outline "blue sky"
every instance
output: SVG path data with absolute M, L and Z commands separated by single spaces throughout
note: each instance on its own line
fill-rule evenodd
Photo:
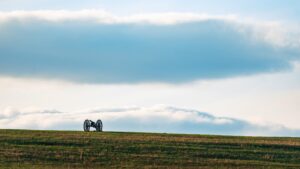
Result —
M 127 130 L 134 131 L 177 132 L 194 133 L 248 135 L 299 135 L 300 126 L 295 119 L 299 119 L 300 106 L 297 102 L 300 98 L 300 44 L 299 1 L 238 1 L 228 0 L 222 4 L 218 1 L 150 1 L 146 0 L 138 1 L 73 1 L 69 3 L 64 1 L 5 0 L 0 3 L 0 127 L 47 129 L 71 129 L 80 130 L 80 122 L 85 116 L 104 118 L 108 123 L 108 130 L 120 130 L 115 124 L 123 122 L 128 126 Z M 56 112 L 63 112 L 59 116 L 74 124 L 64 126 L 62 121 L 55 121 Z M 141 125 L 147 118 L 156 118 L 168 122 L 155 124 L 150 120 L 146 121 L 145 126 Z M 42 124 L 31 125 L 33 119 L 39 120 L 44 118 L 49 119 Z M 214 119 L 231 119 L 231 123 L 216 123 Z M 209 112 L 203 122 L 201 112 Z M 152 111 L 160 112 L 166 116 L 154 115 Z M 17 125 L 8 125 L 8 121 L 15 121 Z M 179 127 L 170 131 L 170 125 Z M 159 105 L 164 105 L 159 110 L 155 109 Z M 137 111 L 125 107 L 136 107 Z M 200 114 L 190 112 L 196 109 Z M 192 121 L 193 117 L 200 120 Z M 130 116 L 125 118 L 122 114 Z
M 74 10 L 85 9 L 99 9 L 106 10 L 118 14 L 127 14 L 147 12 L 147 13 L 152 12 L 195 12 L 217 14 L 237 14 L 250 17 L 274 19 L 299 21 L 298 17 L 300 12 L 300 2 L 296 0 L 288 0 L 284 1 L 278 0 L 241 0 L 237 1 L 233 0 L 226 0 L 221 2 L 217 0 L 188 0 L 184 1 L 180 0 L 139 0 L 141 1 L 127 0 L 124 1 L 116 0 L 107 1 L 103 0 L 91 0 L 83 2 L 79 0 L 68 1 L 50 0 L 42 0 L 38 1 L 34 0 L 4 0 L 0 2 L 0 9 L 9 11 L 12 10 L 38 10 L 53 9 L 57 10 L 64 9 Z

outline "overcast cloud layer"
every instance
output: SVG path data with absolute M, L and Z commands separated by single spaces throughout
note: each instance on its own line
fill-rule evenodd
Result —
M 186 13 L 149 14 L 124 17 L 118 17 L 102 11 L 88 10 L 81 11 L 26 11 L 4 12 L 0 13 L 0 74 L 14 76 L 57 78 L 79 82 L 108 83 L 154 82 L 185 82 L 200 79 L 220 78 L 278 71 L 288 70 L 292 68 L 291 61 L 299 59 L 298 41 L 293 38 L 280 29 L 280 25 L 273 23 L 244 23 L 234 16 L 214 16 Z
M 95 121 L 98 119 L 102 119 L 104 123 L 104 131 L 124 131 L 147 132 L 189 133 L 202 134 L 250 135 L 255 135 L 290 136 L 300 136 L 300 131 L 289 129 L 279 125 L 267 125 L 263 126 L 236 119 L 223 117 L 216 117 L 207 113 L 201 112 L 194 110 L 183 109 L 159 105 L 160 106 L 146 107 L 135 107 L 106 109 L 99 109 L 77 112 L 62 112 L 54 110 L 41 110 L 21 111 L 8 108 L 0 114 L 0 128 L 40 129 L 45 129 L 82 130 L 83 121 L 87 118 Z
M 225 0 L 221 6 L 219 1 L 191 0 L 184 1 L 174 0 L 140 0 L 139 2 L 131 0 L 117 1 L 84 1 L 75 0 L 71 2 L 52 0 L 5 0 L 0 2 L 0 128 L 82 130 L 82 122 L 88 118 L 92 120 L 103 119 L 105 131 L 127 131 L 241 135 L 286 136 L 300 136 L 299 114 L 300 86 L 300 38 L 299 5 L 292 0 L 282 1 L 278 0 L 246 1 Z M 112 107 L 108 109 L 92 107 Z M 172 105 L 173 107 L 159 105 Z

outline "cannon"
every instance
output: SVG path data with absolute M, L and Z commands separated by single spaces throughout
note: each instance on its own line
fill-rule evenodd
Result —
M 96 123 L 91 120 L 86 119 L 84 122 L 83 127 L 85 132 L 89 132 L 90 131 L 90 127 L 91 127 L 95 128 L 97 132 L 102 132 L 103 124 L 101 120 L 99 118 L 99 121 L 98 119 Z

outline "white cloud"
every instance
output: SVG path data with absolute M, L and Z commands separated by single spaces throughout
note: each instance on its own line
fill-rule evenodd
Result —
M 14 117 L 20 114 L 19 113 L 16 109 L 15 109 L 11 107 L 6 107 L 2 112 L 0 115 L 0 118 L 7 118 Z
M 100 109 L 104 112 L 111 112 L 117 114 L 111 118 L 126 118 L 126 113 L 118 114 L 118 112 L 124 112 L 124 106 L 129 105 L 128 111 L 133 111 L 133 107 L 140 111 L 140 107 L 150 107 L 157 104 L 174 105 L 180 107 L 196 109 L 214 113 L 215 116 L 220 116 L 231 117 L 248 121 L 257 124 L 270 124 L 268 123 L 282 124 L 290 128 L 300 129 L 299 120 L 299 113 L 300 107 L 298 101 L 300 98 L 300 64 L 295 63 L 293 71 L 269 74 L 264 74 L 252 76 L 214 80 L 203 80 L 191 83 L 177 84 L 150 83 L 132 84 L 117 84 L 113 85 L 101 84 L 80 84 L 63 81 L 43 79 L 0 77 L 0 104 L 1 116 L 11 116 L 16 113 L 33 112 L 40 112 L 40 110 L 51 110 L 55 109 L 65 112 L 71 113 L 81 110 L 92 113 L 91 108 L 98 107 L 114 107 L 114 109 Z M 191 116 L 193 121 L 204 121 L 208 118 L 200 118 L 192 112 L 184 114 L 177 110 L 170 115 L 170 112 L 160 112 L 160 116 L 169 117 L 174 121 L 183 119 L 191 122 Z M 213 123 L 222 123 L 227 119 L 215 119 Z M 142 113 L 140 113 L 140 119 L 144 119 Z M 153 116 L 158 115 L 154 111 Z
M 88 118 L 93 120 L 102 119 L 105 130 L 124 131 L 139 131 L 162 132 L 194 133 L 213 134 L 247 135 L 299 135 L 300 132 L 295 130 L 290 130 L 284 127 L 277 125 L 260 125 L 252 124 L 248 122 L 236 119 L 221 117 L 216 117 L 212 115 L 194 110 L 184 109 L 180 109 L 173 107 L 158 105 L 159 106 L 145 107 L 134 107 L 106 109 L 95 109 L 87 111 L 73 112 L 60 112 L 53 110 L 17 111 L 21 113 L 13 113 L 8 116 L 1 116 L 0 121 L 0 128 L 7 128 L 38 129 L 78 130 L 81 130 L 83 121 Z
M 49 10 L 27 11 L 18 11 L 0 12 L 0 21 L 5 22 L 13 20 L 24 21 L 33 20 L 37 20 L 53 22 L 78 21 L 91 21 L 99 23 L 109 24 L 128 23 L 144 23 L 165 25 L 166 24 L 176 24 L 186 22 L 200 21 L 213 19 L 226 20 L 235 20 L 238 18 L 233 15 L 214 15 L 191 13 L 178 13 L 174 12 L 166 13 L 156 13 L 142 14 L 138 14 L 127 16 L 117 16 L 105 11 L 101 10 L 92 10 L 87 10 L 72 11 L 64 10 Z

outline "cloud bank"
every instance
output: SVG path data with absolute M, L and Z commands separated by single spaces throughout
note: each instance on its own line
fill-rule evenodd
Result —
M 196 21 L 200 21 L 213 19 L 233 21 L 237 21 L 237 17 L 233 15 L 214 15 L 191 13 L 178 13 L 174 12 L 164 13 L 156 13 L 140 14 L 125 16 L 118 16 L 102 10 L 95 10 L 88 9 L 84 10 L 73 11 L 65 10 L 47 10 L 25 11 L 18 11 L 0 12 L 0 22 L 21 21 L 39 21 L 56 22 L 79 21 L 87 21 L 102 24 L 121 24 L 140 23 L 144 23 L 162 25 L 166 25 L 184 23 Z
M 286 32 L 281 30 L 279 25 L 272 23 L 259 24 L 255 23 L 244 23 L 234 16 L 211 16 L 203 14 L 181 13 L 148 14 L 119 17 L 102 11 L 92 10 L 84 10 L 80 11 L 24 11 L 0 12 L 0 75 L 48 78 L 55 78 L 79 82 L 100 83 L 164 82 L 173 83 L 213 78 L 220 78 L 278 71 L 288 70 L 292 68 L 291 61 L 299 60 L 299 52 L 297 36 L 287 36 Z
M 9 108 L 0 113 L 0 128 L 41 129 L 72 130 L 82 130 L 82 124 L 85 119 L 91 119 L 93 120 L 102 119 L 104 123 L 104 130 L 109 131 L 122 131 L 145 132 L 157 132 L 180 133 L 211 134 L 240 135 L 251 135 L 274 136 L 300 136 L 300 131 L 296 130 L 292 130 L 279 125 L 258 125 L 242 120 L 224 117 L 216 117 L 208 113 L 201 112 L 196 110 L 183 109 L 159 105 L 158 106 L 148 107 L 135 107 L 106 109 L 96 109 L 72 113 L 70 112 L 62 112 L 54 110 L 26 110 L 20 111 Z

